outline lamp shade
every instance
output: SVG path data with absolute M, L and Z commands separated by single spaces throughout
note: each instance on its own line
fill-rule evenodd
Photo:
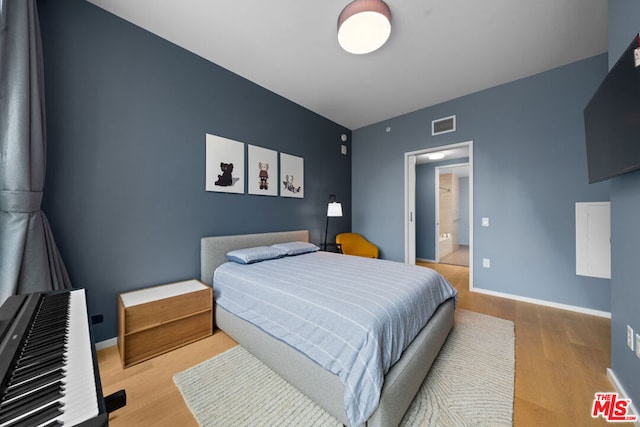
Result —
M 341 203 L 337 202 L 332 202 L 328 203 L 327 213 L 327 217 L 341 217 L 343 216 Z
M 386 42 L 390 35 L 391 29 L 391 12 L 387 4 L 381 0 L 355 0 L 348 4 L 341 13 L 338 19 L 338 41 L 340 45 L 345 51 L 355 54 L 364 54 L 372 52 L 378 49 Z

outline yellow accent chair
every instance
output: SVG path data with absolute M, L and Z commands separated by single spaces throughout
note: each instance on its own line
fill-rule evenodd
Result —
M 361 235 L 357 233 L 341 233 L 336 236 L 336 244 L 340 246 L 342 254 L 361 256 L 371 258 L 378 258 L 379 252 L 378 247 L 373 244 Z

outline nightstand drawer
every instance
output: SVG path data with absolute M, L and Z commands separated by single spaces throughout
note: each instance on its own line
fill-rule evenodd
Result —
M 125 359 L 129 365 L 142 361 L 206 337 L 211 335 L 211 311 L 206 311 L 199 314 L 193 315 L 132 334 L 126 337 Z
M 125 311 L 125 334 L 127 334 L 157 326 L 171 320 L 180 318 L 205 310 L 211 310 L 211 288 L 191 292 L 181 295 L 174 296 L 129 307 Z

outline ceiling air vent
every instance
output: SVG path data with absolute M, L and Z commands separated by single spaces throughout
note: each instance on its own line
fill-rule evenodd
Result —
M 456 115 L 451 116 L 435 120 L 432 121 L 432 135 L 437 135 L 445 133 L 452 132 L 456 130 Z

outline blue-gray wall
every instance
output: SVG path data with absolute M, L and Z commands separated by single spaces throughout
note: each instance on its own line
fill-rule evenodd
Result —
M 473 140 L 474 184 L 474 287 L 483 289 L 603 311 L 610 311 L 610 281 L 575 275 L 575 201 L 609 201 L 609 183 L 588 184 L 583 116 L 583 108 L 607 72 L 607 55 L 603 54 L 579 62 L 358 129 L 353 132 L 352 187 L 353 231 L 361 233 L 380 247 L 382 258 L 404 261 L 404 152 Z M 430 136 L 431 120 L 456 114 L 457 131 L 442 135 Z M 490 217 L 491 228 L 484 228 L 479 224 L 482 217 Z M 491 258 L 491 269 L 482 269 L 481 258 Z
M 436 167 L 469 162 L 468 158 L 457 159 L 426 163 L 416 165 L 416 204 L 415 213 L 416 235 L 416 258 L 426 260 L 435 260 L 436 254 L 436 237 L 435 224 L 436 220 L 435 197 L 435 169 Z M 467 180 L 467 192 L 465 193 L 467 198 L 466 207 L 461 205 L 461 217 L 466 214 L 467 218 L 467 229 L 468 227 L 468 178 Z M 460 244 L 468 244 L 468 234 L 467 232 L 466 243 Z M 461 200 L 463 196 L 461 190 L 460 195 Z M 461 221 L 461 231 L 464 226 Z M 466 208 L 466 212 L 462 211 Z
M 343 207 L 344 216 L 331 222 L 330 235 L 350 230 L 351 208 L 351 158 L 340 154 L 340 134 L 350 131 L 232 73 L 81 0 L 38 0 L 44 48 L 48 143 L 48 164 L 44 206 L 74 286 L 88 288 L 90 314 L 103 313 L 105 321 L 94 329 L 98 341 L 116 336 L 116 296 L 120 292 L 199 276 L 199 240 L 202 236 L 301 229 L 309 229 L 311 241 L 320 242 L 324 233 L 326 206 L 329 194 L 336 194 Z M 305 158 L 305 199 L 205 192 L 205 137 L 209 133 Z
M 612 318 L 611 323 L 611 368 L 633 402 L 636 409 L 640 409 L 640 361 L 626 345 L 626 326 L 630 325 L 636 334 L 640 333 L 640 285 L 638 268 L 640 248 L 640 171 L 634 173 L 611 179 L 612 260 L 611 303 Z M 612 67 L 640 29 L 640 3 L 636 0 L 610 0 L 608 4 L 609 8 L 609 66 Z

